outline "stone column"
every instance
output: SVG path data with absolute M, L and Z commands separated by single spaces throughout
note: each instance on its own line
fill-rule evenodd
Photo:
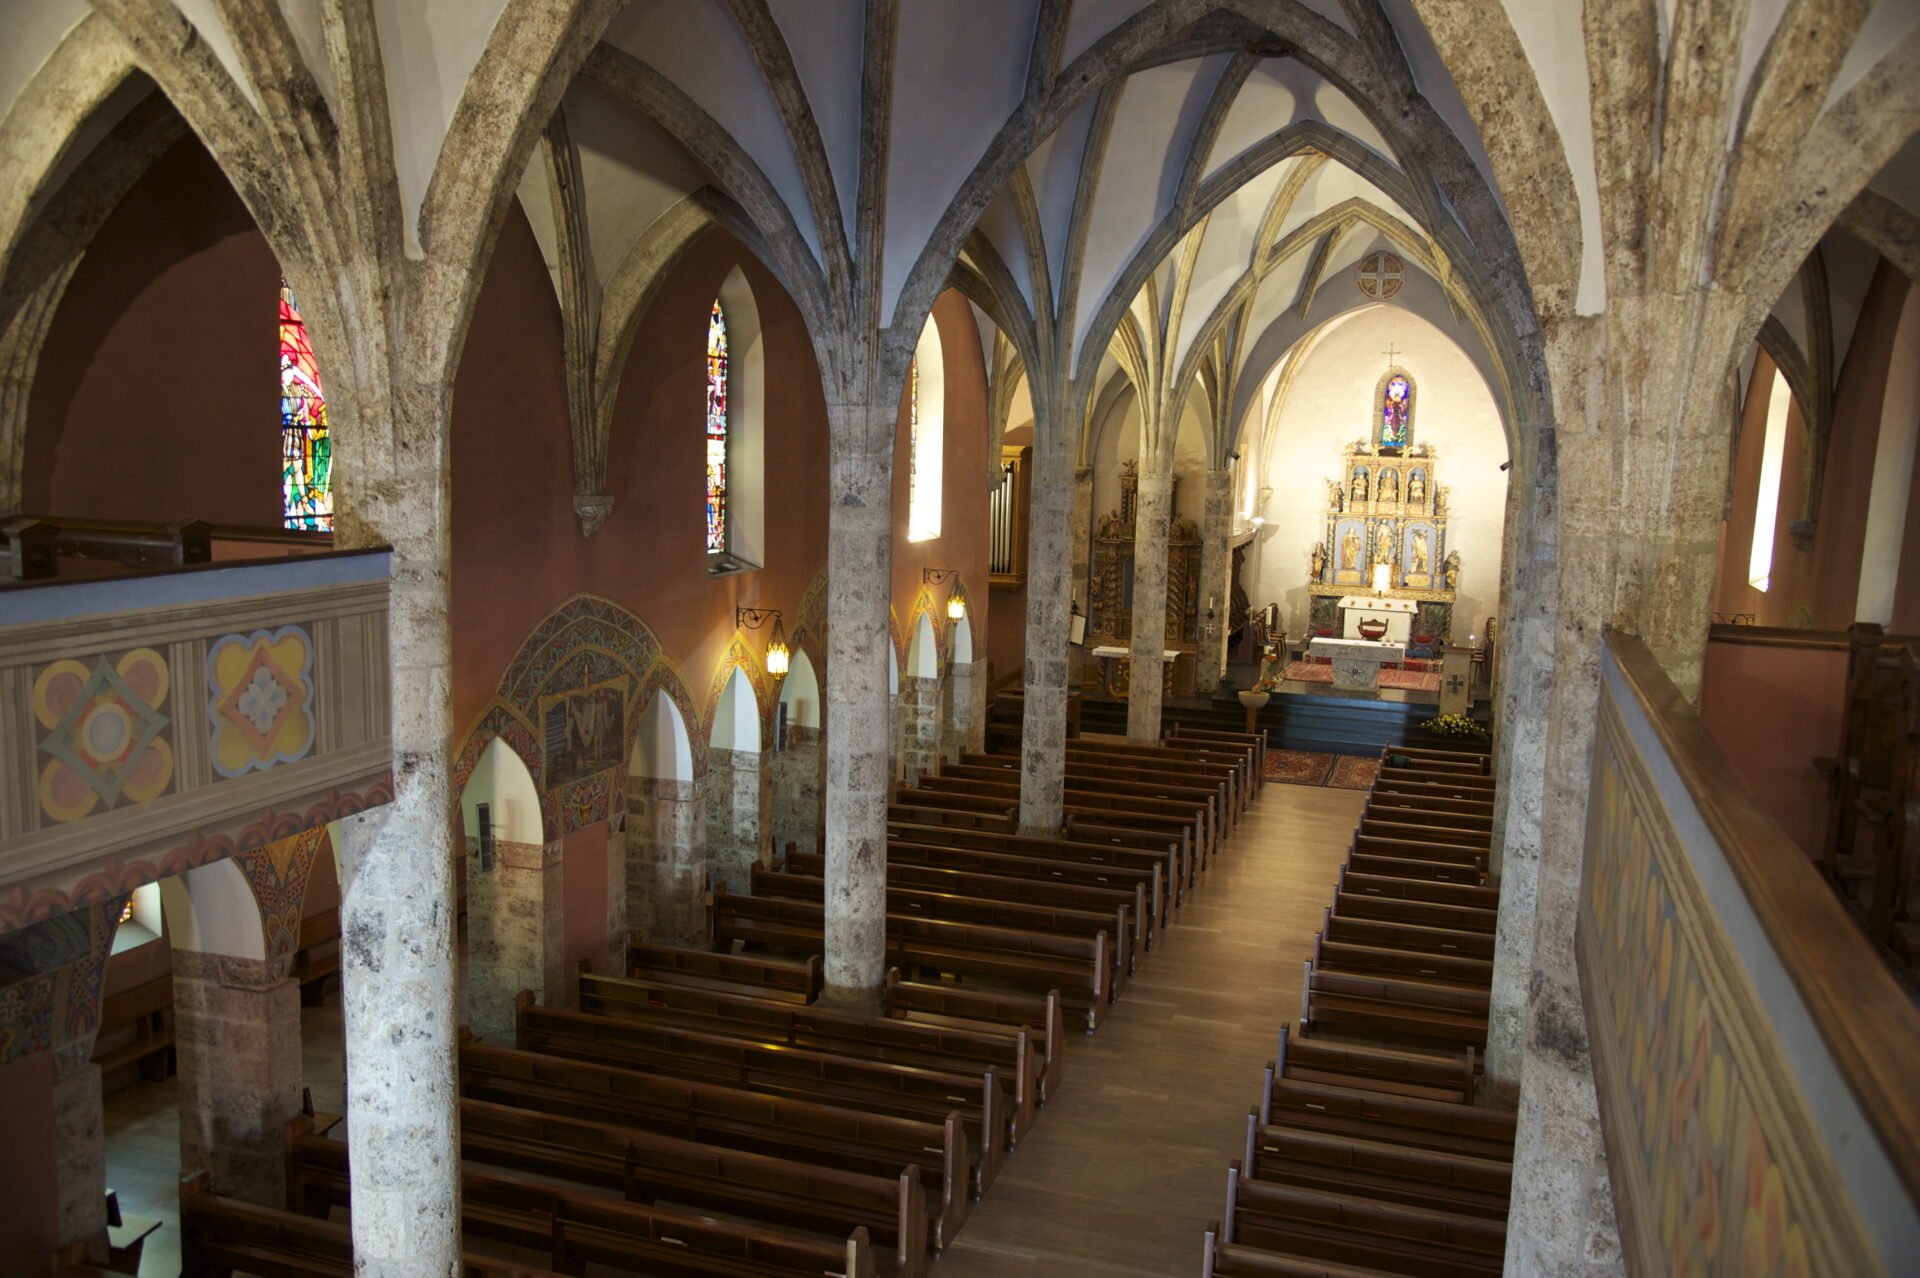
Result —
M 962 753 L 983 753 L 985 742 L 985 717 L 987 662 L 981 660 L 968 663 L 955 663 L 950 667 L 942 700 L 941 759 L 956 763 Z
M 1082 612 L 1090 612 L 1090 590 L 1094 471 L 1091 466 L 1079 466 L 1073 472 L 1073 495 L 1071 532 L 1072 564 L 1069 588 L 1073 596 L 1081 599 Z M 1070 644 L 1068 648 L 1068 676 L 1070 688 L 1081 687 L 1085 678 L 1086 646 Z
M 770 865 L 772 845 L 768 820 L 771 776 L 760 751 L 709 749 L 706 789 L 706 815 L 707 860 L 715 883 L 742 894 L 750 890 L 752 867 Z
M 908 676 L 901 678 L 900 714 L 903 778 L 906 785 L 916 784 L 919 777 L 936 773 L 940 756 L 942 683 L 938 678 Z
M 899 399 L 876 394 L 871 402 L 834 401 L 830 393 L 829 594 L 828 601 L 826 846 L 827 878 L 823 1000 L 834 1005 L 877 1008 L 885 974 L 886 814 L 890 788 L 889 745 L 895 735 L 889 713 L 885 662 L 891 661 L 889 619 L 892 477 Z
M 788 724 L 785 748 L 775 756 L 769 770 L 772 777 L 772 822 L 775 851 L 783 853 L 790 842 L 803 852 L 819 853 L 822 832 L 822 768 L 823 734 L 820 728 Z
M 539 844 L 495 840 L 492 869 L 482 869 L 477 838 L 471 840 L 467 860 L 468 935 L 466 982 L 467 1026 L 491 1045 L 511 1045 L 515 1040 L 515 1005 L 520 990 L 532 990 L 544 1006 L 562 1006 L 567 1000 L 564 948 L 563 842 Z
M 629 775 L 626 784 L 625 844 L 627 912 L 630 928 L 651 942 L 679 946 L 698 945 L 705 935 L 704 896 L 707 865 L 705 844 L 706 816 L 700 783 Z
M 1064 774 L 1071 595 L 1070 569 L 1074 499 L 1074 437 L 1063 403 L 1065 393 L 1031 382 L 1036 417 L 1028 518 L 1027 624 L 1026 628 L 1022 744 L 1021 831 L 1031 835 L 1056 835 L 1060 829 Z
M 1134 526 L 1134 560 L 1131 629 L 1131 668 L 1128 710 L 1128 737 L 1145 742 L 1157 741 L 1160 734 L 1167 605 L 1168 542 L 1171 513 L 1172 463 L 1170 446 L 1162 449 L 1143 442 L 1140 460 Z
M 105 1138 L 101 1071 L 91 1061 L 97 1036 L 91 1032 L 53 1048 L 52 1100 L 55 1120 L 57 1195 L 58 1201 L 57 1246 L 62 1247 L 86 1241 L 99 1263 L 107 1259 L 105 1206 L 106 1180 Z
M 1209 469 L 1204 476 L 1204 510 L 1201 525 L 1202 542 L 1198 588 L 1200 631 L 1195 674 L 1196 692 L 1209 696 L 1224 677 L 1227 663 L 1226 645 L 1230 619 L 1232 500 L 1232 471 L 1225 469 Z
M 283 1207 L 286 1200 L 284 1127 L 300 1110 L 303 1078 L 299 986 L 289 975 L 289 957 L 263 960 L 186 950 L 174 951 L 172 980 L 178 1071 L 180 1162 L 183 1176 L 206 1170 L 216 1192 L 266 1206 Z
M 623 975 L 627 970 L 627 956 L 631 925 L 629 916 L 628 887 L 628 866 L 626 801 L 623 792 L 618 808 L 610 817 L 608 823 L 606 879 L 603 885 L 606 901 L 607 948 L 610 972 Z M 628 778 L 624 784 L 631 786 L 634 779 Z

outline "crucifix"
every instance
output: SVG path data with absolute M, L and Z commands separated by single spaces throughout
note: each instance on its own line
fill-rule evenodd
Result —
M 1393 365 L 1396 356 L 1398 352 L 1394 344 L 1390 341 L 1389 347 L 1384 353 L 1389 361 L 1389 366 Z

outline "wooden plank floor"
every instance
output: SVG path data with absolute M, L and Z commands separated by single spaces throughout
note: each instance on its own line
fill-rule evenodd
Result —
M 1013 1278 L 1067 1275 L 1194 1275 L 1200 1270 L 1202 1231 L 1223 1211 L 1226 1167 L 1243 1147 L 1246 1111 L 1256 1103 L 1263 1067 L 1272 1058 L 1279 1025 L 1297 1018 L 1302 970 L 1367 795 L 1365 791 L 1269 784 L 1249 810 L 1218 861 L 1096 1036 L 1073 1040 L 1061 1089 L 932 1272 L 936 1278 Z

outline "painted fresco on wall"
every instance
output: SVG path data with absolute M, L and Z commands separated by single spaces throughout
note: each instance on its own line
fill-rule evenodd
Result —
M 254 894 L 261 914 L 267 957 L 275 958 L 293 954 L 297 948 L 304 895 L 316 855 L 327 841 L 328 827 L 323 825 L 237 853 L 233 857 Z
M 628 681 L 623 678 L 540 698 L 540 706 L 545 784 L 552 789 L 623 764 L 626 753 L 625 708 Z
M 304 626 L 286 625 L 274 630 L 222 636 L 211 645 L 206 662 L 211 763 L 216 773 L 228 779 L 304 758 L 315 746 L 313 642 Z
M 1768 1017 L 1737 960 L 1612 702 L 1603 698 L 1601 734 L 1596 746 L 1578 944 L 1603 1120 L 1625 1241 L 1636 1273 L 1798 1278 L 1878 1272 L 1843 1199 L 1832 1191 L 1837 1174 L 1791 1080 Z
M 41 811 L 53 822 L 68 822 L 126 803 L 144 803 L 168 792 L 175 769 L 168 698 L 171 678 L 165 657 L 150 647 L 85 660 L 57 660 L 40 669 L 32 682 L 31 703 L 41 731 L 36 752 L 46 760 L 40 771 L 37 790 Z

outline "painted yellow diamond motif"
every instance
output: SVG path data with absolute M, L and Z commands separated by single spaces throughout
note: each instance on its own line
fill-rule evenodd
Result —
M 207 661 L 212 726 L 211 761 L 216 771 L 229 778 L 304 757 L 312 749 L 314 736 L 311 638 L 300 626 L 286 626 L 274 631 L 222 637 L 210 650 Z

